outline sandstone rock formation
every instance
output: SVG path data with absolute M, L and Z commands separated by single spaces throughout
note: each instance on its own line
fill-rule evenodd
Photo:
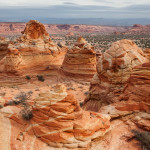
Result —
M 21 51 L 31 51 L 29 50 L 36 51 L 43 51 L 47 53 L 55 53 L 60 51 L 59 47 L 50 39 L 50 37 L 43 24 L 35 20 L 30 20 L 26 25 L 26 26 L 23 32 L 22 30 L 22 35 L 18 40 L 18 44 L 14 45 Z
M 93 76 L 93 75 L 96 71 L 96 55 L 94 49 L 84 38 L 80 37 L 79 37 L 77 41 L 73 47 L 68 50 L 66 54 L 61 68 L 64 74 L 69 75 L 76 76 L 76 77 L 81 75 L 84 76 Z
M 142 50 L 138 47 L 136 45 L 133 41 L 127 40 L 123 39 L 125 40 L 118 41 L 112 44 L 110 48 L 106 51 L 104 53 L 99 60 L 97 66 L 97 73 L 95 74 L 91 83 L 90 92 L 86 100 L 85 99 L 85 104 L 84 106 L 86 109 L 98 111 L 99 110 L 101 106 L 118 101 L 118 98 L 124 88 L 124 86 L 127 82 L 128 78 L 130 77 L 133 72 L 133 68 L 138 65 L 148 62 L 149 62 Z
M 63 47 L 61 48 L 51 40 L 43 24 L 35 20 L 30 20 L 26 25 L 26 26 L 20 37 L 13 43 L 6 46 L 8 50 L 6 56 L 2 59 L 0 63 L 1 65 L 1 72 L 16 72 L 21 70 L 19 69 L 23 69 L 24 73 L 27 73 L 26 69 L 30 69 L 30 73 L 37 70 L 43 70 L 43 71 L 50 66 L 58 67 L 61 66 L 63 59 L 67 49 L 67 47 Z
M 11 48 L 8 47 L 8 50 L 6 55 L 2 62 L 4 62 L 4 70 L 7 72 L 16 73 L 20 68 L 21 67 L 22 67 L 24 63 L 23 62 L 22 56 L 21 56 L 19 51 L 17 50 L 19 49 Z
M 150 92 L 149 90 L 150 86 L 150 63 L 144 63 L 144 64 L 137 66 L 134 68 L 132 73 L 129 79 L 128 80 L 126 87 L 125 86 L 123 96 L 120 96 L 121 101 L 122 100 L 129 101 L 133 101 L 141 103 L 149 104 L 150 106 L 150 96 L 149 98 Z
M 148 59 L 150 60 L 150 49 L 149 48 L 145 48 L 147 49 L 144 49 L 144 52 Z
M 9 45 L 9 40 L 3 37 L 0 37 L 0 60 L 6 55 L 7 51 L 8 43 Z
M 86 147 L 90 143 L 92 139 L 94 139 L 98 137 L 104 136 L 104 134 L 110 130 L 109 117 L 108 115 L 103 115 L 92 112 L 83 111 L 80 107 L 78 103 L 74 98 L 72 95 L 67 94 L 65 86 L 61 85 L 56 85 L 54 89 L 45 93 L 41 93 L 37 99 L 35 99 L 35 104 L 33 108 L 33 114 L 34 116 L 32 120 L 33 129 L 34 133 L 39 139 L 48 144 L 51 146 L 58 147 L 76 148 L 81 147 Z

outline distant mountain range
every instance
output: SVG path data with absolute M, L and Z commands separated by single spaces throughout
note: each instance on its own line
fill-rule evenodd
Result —
M 144 18 L 137 18 L 121 19 L 113 19 L 109 18 L 111 19 L 101 18 L 72 18 L 74 19 L 68 18 L 39 18 L 41 17 L 36 18 L 32 18 L 28 19 L 28 18 L 25 19 L 17 18 L 1 17 L 0 20 L 0 22 L 27 22 L 31 19 L 38 20 L 43 23 L 50 24 L 82 24 L 99 25 L 116 26 L 132 26 L 134 24 L 140 24 L 145 25 L 150 24 L 150 19 Z

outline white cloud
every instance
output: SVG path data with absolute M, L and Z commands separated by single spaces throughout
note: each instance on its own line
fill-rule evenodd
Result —
M 35 6 L 40 6 L 55 5 L 59 5 L 64 3 L 65 2 L 70 2 L 81 5 L 91 5 L 108 6 L 119 7 L 123 7 L 131 5 L 148 4 L 150 4 L 150 0 L 140 0 L 142 1 L 134 0 L 0 0 L 0 5 L 3 6 L 32 6 L 30 5 Z

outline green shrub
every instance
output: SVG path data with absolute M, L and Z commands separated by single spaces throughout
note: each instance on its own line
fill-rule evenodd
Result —
M 37 75 L 38 80 L 42 82 L 46 81 L 45 80 L 43 76 L 41 75 Z
M 26 79 L 29 80 L 32 78 L 30 76 L 26 76 Z
M 139 142 L 140 140 L 143 150 L 146 149 L 146 150 L 150 150 L 150 133 L 148 132 L 140 132 L 136 130 L 132 130 L 132 133 L 134 133 L 134 136 Z

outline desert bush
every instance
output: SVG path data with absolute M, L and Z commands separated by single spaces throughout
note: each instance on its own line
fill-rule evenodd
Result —
M 132 133 L 134 133 L 134 137 L 139 141 L 141 142 L 142 149 L 145 150 L 150 150 L 150 133 L 148 132 L 140 132 L 136 130 L 132 130 Z
M 87 91 L 83 94 L 87 96 L 89 93 L 89 91 Z
M 20 111 L 22 112 L 20 112 L 23 119 L 25 120 L 29 120 L 33 117 L 32 110 L 30 108 L 26 108 L 22 110 Z
M 26 79 L 29 80 L 32 78 L 30 76 L 26 76 Z
M 80 102 L 80 107 L 84 106 L 83 105 L 83 102 Z
M 15 100 L 12 100 L 7 102 L 7 106 L 21 105 L 23 108 L 20 112 L 23 119 L 28 120 L 30 120 L 33 116 L 32 111 L 28 102 L 27 102 L 30 98 L 33 92 L 31 91 L 27 92 L 29 93 L 21 92 L 17 95 L 16 94 Z
M 45 80 L 43 76 L 41 75 L 37 75 L 38 80 L 42 82 L 46 81 Z

